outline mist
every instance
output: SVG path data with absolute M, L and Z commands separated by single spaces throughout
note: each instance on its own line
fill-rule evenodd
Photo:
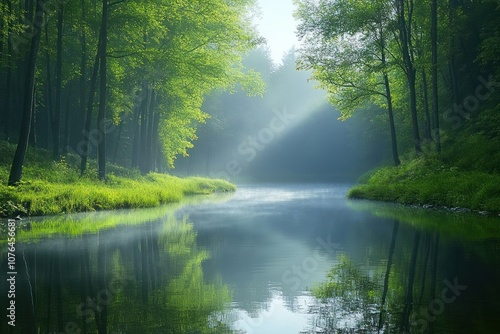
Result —
M 284 181 L 305 182 L 314 181 L 353 182 L 362 174 L 387 160 L 389 143 L 384 137 L 384 133 L 365 120 L 362 115 L 343 121 L 339 120 L 341 115 L 327 100 L 327 92 L 318 87 L 318 82 L 311 79 L 311 71 L 296 71 L 296 56 L 293 48 L 284 55 L 281 65 L 277 66 L 272 62 L 268 49 L 260 48 L 248 54 L 244 61 L 246 67 L 259 73 L 266 85 L 266 92 L 261 96 L 248 96 L 241 87 L 235 92 L 217 92 L 209 96 L 204 103 L 202 110 L 210 115 L 209 119 L 198 128 L 198 139 L 195 143 L 195 147 L 188 152 L 189 157 L 179 157 L 172 173 L 184 176 L 199 175 L 226 179 L 237 182 L 277 182 Z

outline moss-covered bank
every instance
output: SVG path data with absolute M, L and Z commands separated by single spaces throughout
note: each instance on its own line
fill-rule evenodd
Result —
M 106 182 L 99 181 L 95 176 L 95 165 L 91 165 L 88 173 L 81 178 L 77 168 L 78 158 L 73 156 L 69 156 L 57 162 L 52 161 L 49 153 L 41 150 L 30 149 L 25 164 L 22 183 L 16 187 L 7 187 L 7 183 L 11 159 L 13 155 L 15 146 L 0 141 L 0 155 L 2 159 L 0 163 L 0 216 L 11 217 L 16 214 L 35 216 L 88 211 L 130 208 L 142 208 L 153 207 L 167 203 L 178 202 L 186 195 L 207 194 L 217 192 L 229 192 L 235 190 L 235 186 L 226 181 L 209 179 L 199 177 L 185 178 L 180 178 L 164 174 L 152 173 L 143 176 L 137 171 L 111 165 L 108 169 L 109 176 Z

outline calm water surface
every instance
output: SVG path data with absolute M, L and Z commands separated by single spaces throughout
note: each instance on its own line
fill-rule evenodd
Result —
M 500 219 L 409 208 L 394 205 L 345 200 L 348 185 L 322 184 L 292 185 L 272 184 L 253 186 L 241 186 L 236 194 L 197 199 L 180 205 L 149 210 L 136 210 L 74 215 L 38 219 L 18 227 L 16 240 L 15 327 L 8 326 L 7 246 L 5 228 L 1 233 L 1 253 L 0 268 L 2 313 L 1 333 L 253 333 L 257 334 L 334 333 L 499 333 L 500 327 Z

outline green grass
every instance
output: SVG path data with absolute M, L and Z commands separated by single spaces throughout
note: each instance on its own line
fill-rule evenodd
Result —
M 461 129 L 443 133 L 442 140 L 443 151 L 439 154 L 429 153 L 419 157 L 407 158 L 400 167 L 384 167 L 368 172 L 359 179 L 360 184 L 350 190 L 348 197 L 368 199 L 409 204 L 467 208 L 473 210 L 486 211 L 494 213 L 500 213 L 500 149 L 500 104 L 483 110 L 466 121 Z
M 368 176 L 364 176 L 365 182 L 352 188 L 348 193 L 348 197 L 354 199 L 368 199 L 406 204 L 427 205 L 467 208 L 474 210 L 487 211 L 496 213 L 500 212 L 500 175 L 476 170 L 464 170 L 448 165 L 435 155 L 421 157 L 408 161 L 397 167 L 383 167 L 373 172 Z
M 117 166 L 110 165 L 108 169 L 108 178 L 105 183 L 96 179 L 95 162 L 91 162 L 89 171 L 81 178 L 77 167 L 78 158 L 74 156 L 69 156 L 57 162 L 53 161 L 48 152 L 41 150 L 29 149 L 23 171 L 23 179 L 18 187 L 6 187 L 9 173 L 10 163 L 16 146 L 0 141 L 0 155 L 3 159 L 0 163 L 0 216 L 8 217 L 17 214 L 36 216 L 89 211 L 134 208 L 147 208 L 180 201 L 184 196 L 220 192 L 229 192 L 235 190 L 235 186 L 224 180 L 210 179 L 198 177 L 180 178 L 164 174 L 152 173 L 143 176 L 137 171 Z

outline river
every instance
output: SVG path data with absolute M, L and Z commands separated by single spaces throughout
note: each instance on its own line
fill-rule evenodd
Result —
M 230 333 L 281 334 L 310 333 L 426 333 L 498 333 L 500 320 L 500 219 L 469 214 L 459 214 L 364 201 L 350 201 L 345 198 L 349 185 L 335 184 L 263 184 L 240 186 L 237 193 L 194 198 L 179 204 L 153 209 L 90 213 L 31 219 L 29 224 L 23 223 L 16 229 L 15 276 L 15 297 L 8 297 L 9 284 L 6 232 L 2 231 L 0 268 L 2 312 L 1 333 Z M 15 300 L 15 327 L 9 325 L 9 306 Z

